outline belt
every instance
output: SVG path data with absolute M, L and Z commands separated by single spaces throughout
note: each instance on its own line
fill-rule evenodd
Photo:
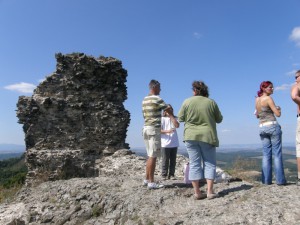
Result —
M 277 121 L 268 121 L 270 122 L 266 122 L 259 124 L 259 127 L 269 126 L 272 125 L 277 124 Z

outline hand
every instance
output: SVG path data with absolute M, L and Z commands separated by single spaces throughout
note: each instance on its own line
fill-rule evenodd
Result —
M 172 129 L 170 130 L 169 131 L 170 134 L 174 132 L 175 129 Z
M 174 116 L 173 113 L 173 111 L 171 107 L 167 108 L 166 107 L 165 112 L 168 114 L 166 115 L 170 115 Z

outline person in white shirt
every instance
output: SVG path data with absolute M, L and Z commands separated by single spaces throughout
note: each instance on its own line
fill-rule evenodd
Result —
M 169 113 L 165 111 L 164 110 L 161 120 L 161 150 L 162 170 L 161 175 L 163 179 L 176 179 L 175 174 L 176 159 L 177 155 L 177 151 L 179 144 L 178 136 L 176 130 L 179 126 L 179 121 L 178 123 L 177 117 L 174 116 L 170 117 Z M 173 113 L 173 109 L 171 105 L 167 105 L 169 106 L 172 113 Z

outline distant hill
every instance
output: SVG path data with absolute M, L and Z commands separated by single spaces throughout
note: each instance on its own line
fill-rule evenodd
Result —
M 25 151 L 25 145 L 9 144 L 0 144 L 0 153 L 20 153 Z

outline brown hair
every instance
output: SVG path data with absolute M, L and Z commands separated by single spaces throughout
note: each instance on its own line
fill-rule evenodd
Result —
M 166 114 L 168 113 L 164 110 L 162 114 L 163 118 L 164 117 L 168 116 Z M 173 110 L 174 110 L 173 107 L 169 104 L 166 105 L 171 108 Z
M 209 91 L 207 85 L 202 81 L 194 81 L 192 84 L 192 88 L 195 93 L 195 95 L 199 96 L 208 97 L 209 97 Z

